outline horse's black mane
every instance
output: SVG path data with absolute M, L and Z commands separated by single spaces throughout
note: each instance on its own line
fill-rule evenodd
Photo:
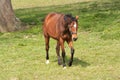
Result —
M 73 17 L 71 13 L 64 15 L 70 18 L 74 21 L 77 21 L 75 17 Z

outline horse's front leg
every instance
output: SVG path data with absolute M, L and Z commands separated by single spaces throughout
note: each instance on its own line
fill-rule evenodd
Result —
M 70 66 L 72 66 L 73 58 L 74 54 L 74 50 L 75 51 L 73 47 L 73 43 L 71 39 L 69 42 L 68 40 L 68 44 L 71 50 L 71 58 L 68 64 Z
M 64 46 L 64 41 L 61 37 L 60 42 L 60 43 L 62 51 L 62 55 L 63 63 L 63 67 L 66 68 L 65 59 L 65 53 L 66 55 L 65 51 Z
M 58 41 L 57 40 L 56 51 L 58 59 L 58 64 L 61 65 L 61 61 L 60 54 L 60 42 Z

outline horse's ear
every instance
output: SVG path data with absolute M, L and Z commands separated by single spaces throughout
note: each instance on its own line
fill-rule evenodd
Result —
M 77 21 L 79 18 L 79 16 L 74 17 L 76 18 Z
M 64 19 L 65 23 L 70 24 L 72 21 L 71 16 L 73 15 L 70 14 L 68 14 L 64 16 Z

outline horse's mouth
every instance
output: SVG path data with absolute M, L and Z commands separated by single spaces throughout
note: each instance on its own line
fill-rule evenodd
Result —
M 73 38 L 73 41 L 75 41 L 79 38 Z

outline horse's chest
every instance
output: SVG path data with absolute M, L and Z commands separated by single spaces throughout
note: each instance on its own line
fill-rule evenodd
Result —
M 65 39 L 70 39 L 72 37 L 68 34 L 62 34 L 62 38 Z

